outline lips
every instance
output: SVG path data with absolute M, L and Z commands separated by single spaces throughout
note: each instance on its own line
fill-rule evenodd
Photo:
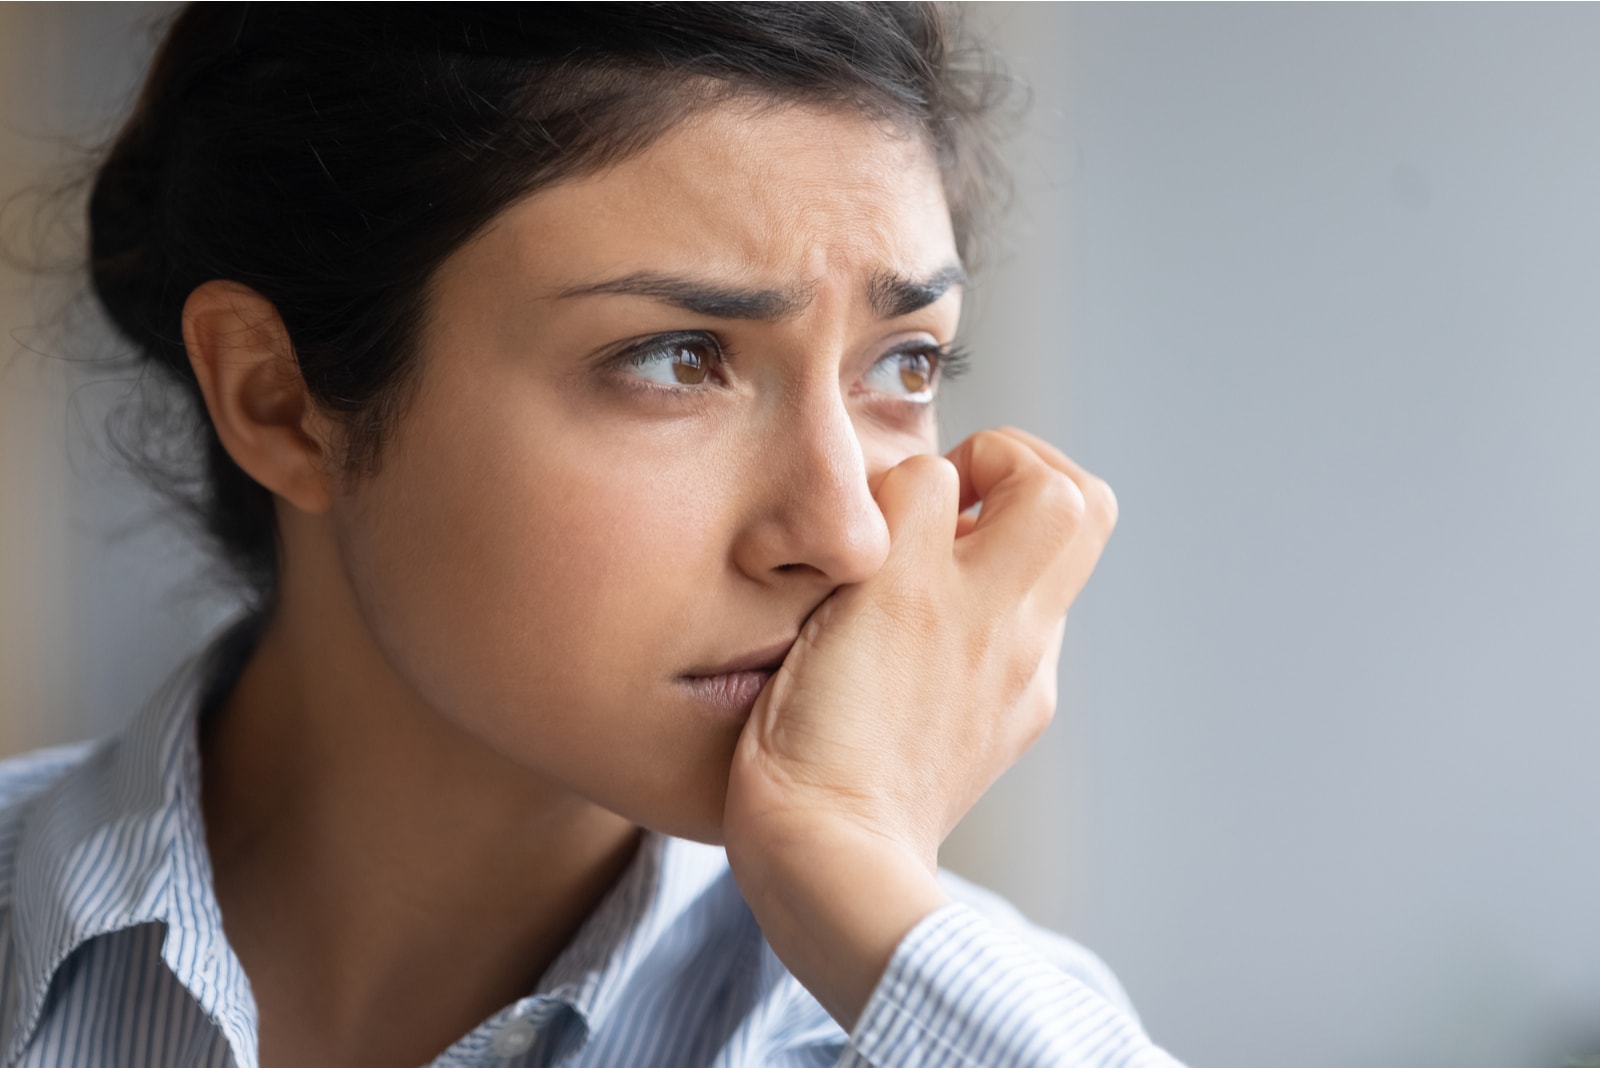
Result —
M 717 710 L 720 714 L 737 719 L 749 717 L 762 690 L 784 660 L 796 640 L 790 638 L 723 661 L 719 664 L 698 668 L 681 676 L 678 681 L 690 691 L 697 700 Z
M 698 700 L 731 717 L 749 717 L 761 692 L 774 673 L 762 671 L 744 671 L 712 676 L 687 677 L 681 681 Z
M 764 672 L 771 675 L 782 663 L 797 639 L 791 638 L 738 656 L 716 665 L 695 669 L 684 674 L 689 679 L 724 676 L 745 672 Z

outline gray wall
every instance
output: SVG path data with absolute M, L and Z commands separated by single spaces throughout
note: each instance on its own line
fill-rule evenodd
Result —
M 991 880 L 1100 951 L 1122 975 L 1156 1036 L 1199 1066 L 1554 1066 L 1559 1044 L 1600 1044 L 1600 694 L 1600 474 L 1600 11 L 1591 6 L 995 6 L 982 11 L 1041 94 L 1024 143 L 1022 245 L 974 333 L 981 356 L 961 423 L 1024 418 L 1113 483 L 1121 524 L 1073 620 L 1063 686 L 1077 698 L 1012 790 L 964 827 L 960 860 L 983 861 Z
M 173 4 L 96 4 L 14 4 L 0 8 L 0 234 L 7 256 L 0 259 L 0 421 L 0 744 L 8 752 L 103 734 L 123 722 L 187 652 L 233 610 L 233 601 L 210 582 L 196 545 L 170 523 L 161 523 L 168 506 L 128 474 L 106 427 L 140 397 L 140 376 L 107 363 L 116 353 L 95 315 L 80 275 L 63 269 L 80 257 L 82 179 L 93 150 L 114 132 L 149 59 L 160 18 Z
M 1597 302 L 1600 170 L 1600 11 L 1579 7 L 995 6 L 977 11 L 1037 95 L 1016 150 L 1020 196 L 998 259 L 973 298 L 974 372 L 948 394 L 947 445 L 976 427 L 1012 422 L 1051 437 L 1118 490 L 1121 526 L 1070 619 L 1057 725 L 956 834 L 946 859 L 1097 950 L 1119 971 L 1155 1036 L 1197 1068 L 1542 1068 L 1563 1042 L 1598 1047 L 1600 1006 L 1597 647 L 1600 434 Z M 0 533 L 11 577 L 3 623 L 12 655 L 0 697 L 0 740 L 8 750 L 114 727 L 226 606 L 183 592 L 196 560 L 186 543 L 159 530 L 114 534 L 149 501 L 96 456 L 93 429 L 126 386 L 80 391 L 69 418 L 62 384 L 15 364 L 3 381 L 6 502 Z M 4 130 L 93 129 L 142 61 L 141 5 L 80 5 L 6 14 Z

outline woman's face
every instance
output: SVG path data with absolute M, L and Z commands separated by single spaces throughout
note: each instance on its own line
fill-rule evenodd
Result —
M 929 373 L 958 325 L 961 279 L 947 206 L 930 149 L 852 113 L 726 104 L 675 128 L 645 152 L 599 174 L 547 189 L 517 204 L 439 269 L 421 342 L 422 390 L 387 446 L 381 473 L 346 489 L 332 510 L 340 552 L 364 620 L 391 668 L 432 710 L 530 772 L 650 828 L 718 841 L 728 769 L 743 715 L 705 700 L 684 676 L 708 673 L 739 656 L 792 641 L 809 613 L 838 586 L 869 577 L 887 556 L 888 534 L 868 481 L 911 454 L 939 450 Z

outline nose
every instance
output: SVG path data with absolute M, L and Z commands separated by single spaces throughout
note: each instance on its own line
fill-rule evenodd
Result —
M 857 431 L 836 384 L 832 390 L 814 390 L 775 411 L 761 450 L 747 468 L 753 507 L 735 550 L 736 563 L 748 576 L 765 583 L 792 581 L 778 576 L 804 574 L 829 588 L 865 580 L 880 569 L 889 552 L 889 530 L 869 487 L 869 472 Z

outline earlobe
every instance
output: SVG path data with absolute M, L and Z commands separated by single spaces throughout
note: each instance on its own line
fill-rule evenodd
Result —
M 255 290 L 234 281 L 211 280 L 196 288 L 188 297 L 182 315 L 183 338 L 211 420 L 225 449 L 237 464 L 257 482 L 304 513 L 322 514 L 331 506 L 333 472 L 331 423 L 316 407 L 305 386 L 288 332 L 273 304 Z

